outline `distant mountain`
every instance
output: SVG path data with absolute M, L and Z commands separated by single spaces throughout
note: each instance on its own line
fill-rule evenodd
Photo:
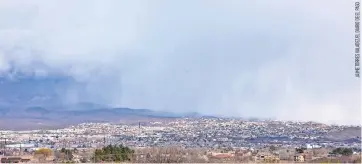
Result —
M 30 108 L 26 108 L 25 111 L 26 113 L 31 114 L 36 114 L 45 115 L 50 113 L 51 111 L 42 107 L 28 107 Z
M 195 113 L 189 114 L 191 113 L 182 114 L 144 109 L 118 108 L 102 108 L 94 109 L 78 108 L 68 109 L 64 108 L 56 110 L 52 109 L 48 109 L 44 107 L 34 106 L 29 107 L 21 108 L 0 108 L 0 128 L 11 129 L 32 129 L 48 127 L 61 127 L 72 124 L 76 124 L 86 122 L 108 122 L 117 123 L 124 122 L 131 123 L 129 122 L 147 121 L 161 119 L 172 119 L 186 117 L 202 117 L 202 115 Z M 91 104 L 80 104 L 79 106 L 84 107 L 88 105 L 95 107 Z M 73 106 L 77 106 L 79 105 L 65 105 L 62 107 Z
M 155 111 L 146 109 L 115 108 L 104 105 L 93 103 L 93 98 L 87 94 L 87 88 L 70 77 L 58 76 L 37 77 L 24 74 L 19 74 L 15 73 L 8 77 L 0 77 L 0 128 L 13 129 L 22 129 L 48 127 L 58 127 L 85 122 L 122 122 L 158 119 L 166 119 L 186 117 L 202 117 L 197 113 L 174 113 L 162 111 Z M 96 102 L 101 103 L 102 101 Z

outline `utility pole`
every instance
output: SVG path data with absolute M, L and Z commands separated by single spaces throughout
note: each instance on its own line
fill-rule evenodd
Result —
M 107 146 L 106 145 L 106 137 L 104 135 L 103 142 L 103 147 Z
M 4 152 L 3 153 L 5 157 L 6 151 L 6 147 L 7 143 L 6 142 L 7 138 L 4 138 Z
M 139 142 L 141 139 L 141 125 L 139 121 L 139 134 L 138 132 L 139 138 Z
M 6 153 L 6 149 L 7 141 L 6 143 L 7 139 L 8 138 L 3 137 L 3 138 L 0 139 L 4 139 L 4 144 L 3 151 L 3 155 L 4 157 Z
M 62 142 L 63 148 L 66 148 L 66 142 L 64 138 L 63 140 L 63 144 Z
M 22 150 L 22 146 L 20 142 L 19 147 L 19 156 L 23 155 L 22 154 L 21 152 Z

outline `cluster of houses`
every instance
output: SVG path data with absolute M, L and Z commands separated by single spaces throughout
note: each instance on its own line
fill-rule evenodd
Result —
M 221 153 L 219 152 L 213 152 L 209 153 L 209 156 L 220 159 L 229 160 L 233 158 L 234 160 L 237 156 L 246 157 L 250 157 L 251 161 L 249 162 L 262 162 L 273 163 L 283 161 L 288 161 L 301 162 L 312 161 L 312 160 L 324 157 L 328 155 L 328 150 L 321 148 L 307 149 L 303 149 L 303 151 L 298 151 L 295 149 L 290 148 L 286 148 L 284 149 L 283 149 L 271 151 L 268 149 L 253 150 L 255 151 L 249 150 L 230 151 Z
M 26 163 L 32 160 L 30 158 L 14 156 L 10 156 L 8 157 L 2 157 L 0 160 L 1 163 Z

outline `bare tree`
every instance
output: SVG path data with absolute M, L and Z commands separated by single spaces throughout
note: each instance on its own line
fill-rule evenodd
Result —
M 141 163 L 180 163 L 184 162 L 193 163 L 197 162 L 198 163 L 203 163 L 207 161 L 204 156 L 205 151 L 193 149 L 187 149 L 179 147 L 173 146 L 169 147 L 162 147 L 154 148 L 156 147 L 141 149 L 136 151 L 134 159 L 134 162 Z
M 37 160 L 38 159 L 39 162 L 45 162 L 47 158 L 53 154 L 52 150 L 47 148 L 41 148 L 37 150 L 34 152 L 34 156 Z

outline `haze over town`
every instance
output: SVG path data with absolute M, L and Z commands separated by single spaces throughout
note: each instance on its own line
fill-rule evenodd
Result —
M 354 2 L 337 0 L 301 1 L 276 0 L 272 1 L 215 1 L 161 1 L 117 1 L 61 0 L 57 1 L 39 0 L 26 1 L 14 0 L 3 0 L 0 4 L 0 47 L 1 103 L 11 105 L 6 99 L 4 94 L 19 96 L 26 91 L 34 93 L 29 99 L 37 98 L 71 104 L 82 102 L 89 102 L 114 107 L 138 108 L 174 112 L 195 112 L 214 115 L 267 118 L 290 120 L 316 121 L 325 123 L 352 124 L 361 124 L 360 91 L 360 80 L 354 77 L 353 67 L 354 33 Z M 58 85 L 46 83 L 50 79 L 61 79 Z M 30 84 L 29 79 L 35 79 L 40 86 L 36 87 Z M 48 97 L 56 96 L 56 100 Z

